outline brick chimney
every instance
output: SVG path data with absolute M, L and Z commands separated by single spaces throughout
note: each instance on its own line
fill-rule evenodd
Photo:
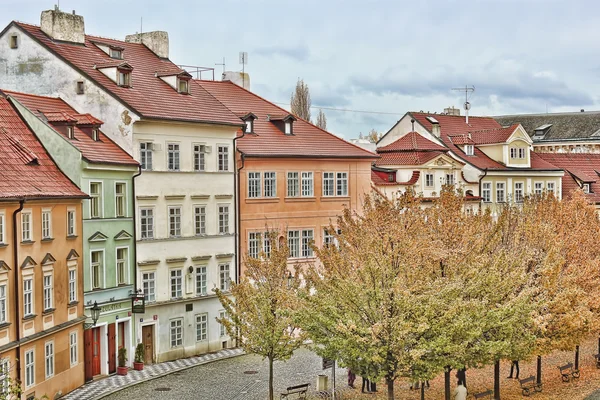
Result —
M 164 31 L 154 31 L 150 32 L 138 33 L 131 35 L 127 35 L 124 42 L 135 43 L 142 43 L 152 51 L 159 57 L 168 59 L 169 55 L 169 40 L 168 33 Z
M 250 78 L 248 73 L 242 72 L 229 71 L 225 71 L 222 75 L 222 81 L 229 81 L 250 91 Z
M 50 37 L 55 40 L 77 43 L 85 43 L 85 35 L 84 20 L 83 16 L 76 15 L 74 9 L 72 14 L 63 12 L 58 9 L 56 5 L 54 10 L 46 10 L 41 13 L 41 30 Z

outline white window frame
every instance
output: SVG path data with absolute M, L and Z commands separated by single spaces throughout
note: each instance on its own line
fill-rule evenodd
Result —
M 142 171 L 152 171 L 153 167 L 153 147 L 152 149 L 153 143 L 151 142 L 141 142 L 139 147 L 140 151 L 140 163 Z
M 10 379 L 9 381 L 10 367 L 10 358 L 0 358 L 0 397 L 5 399 L 9 398 L 9 387 Z
M 182 207 L 178 205 L 179 206 L 168 206 L 168 237 L 173 238 L 178 238 L 182 237 Z
M 178 318 L 174 319 L 171 319 L 169 328 L 170 336 L 170 347 L 175 348 L 183 346 L 183 318 Z
M 515 147 L 510 147 L 510 158 L 513 159 L 517 159 L 518 155 L 517 148 Z
M 230 290 L 231 279 L 230 272 L 231 271 L 229 262 L 224 262 L 226 263 L 219 263 L 219 287 L 221 291 L 225 292 L 229 292 Z
M 334 197 L 336 192 L 336 185 L 335 176 L 336 176 L 335 172 L 322 172 L 322 197 Z
M 117 78 L 118 86 L 125 87 L 130 87 L 131 85 L 131 71 L 119 70 L 117 70 Z
M 69 346 L 70 362 L 70 366 L 72 367 L 78 364 L 78 335 L 77 331 L 74 331 L 69 333 Z
M 336 196 L 341 197 L 347 197 L 348 195 L 348 172 L 337 172 L 336 175 Z
M 222 323 L 220 323 L 219 332 L 221 338 L 226 337 L 227 335 L 227 330 L 224 324 Z M 219 313 L 219 317 L 220 319 L 224 319 L 228 318 L 228 316 L 225 310 L 220 310 Z
M 524 187 L 524 182 L 514 182 L 514 192 L 513 190 L 514 198 L 514 202 L 519 203 L 523 202 L 525 194 Z M 516 189 L 518 185 L 520 185 L 520 189 Z M 520 192 L 520 197 L 516 194 Z
M 195 315 L 196 329 L 196 342 L 205 341 L 208 339 L 208 313 L 203 313 Z
M 301 253 L 301 235 L 300 230 L 288 230 L 288 234 L 287 237 L 289 253 L 289 258 L 299 258 Z
M 204 144 L 195 143 L 192 148 L 193 152 L 193 163 L 194 163 L 193 167 L 195 172 L 201 172 L 206 170 L 206 155 L 205 157 L 206 149 L 206 145 Z
M 154 224 L 154 207 L 140 207 L 140 240 L 154 239 L 154 233 L 155 229 Z M 145 213 L 147 215 L 142 215 Z M 144 230 L 144 226 L 146 227 Z M 150 221 L 150 223 L 147 222 Z
M 519 147 L 518 150 L 518 158 L 521 159 L 526 159 L 526 149 L 522 147 Z
M 69 303 L 73 303 L 73 302 L 77 301 L 77 269 L 75 268 L 69 268 L 68 271 L 68 281 L 69 299 Z
M 248 171 L 248 177 L 247 182 L 248 188 L 247 192 L 248 198 L 261 198 L 261 172 L 253 171 Z
M 166 143 L 167 151 L 167 171 L 180 171 L 181 164 L 180 151 L 180 143 L 168 142 Z
M 130 281 L 129 270 L 130 272 L 129 261 L 129 246 L 121 246 L 115 248 L 115 259 L 116 275 L 116 279 L 117 285 L 128 285 Z M 119 269 L 120 264 L 122 264 L 123 274 L 123 282 L 120 282 L 120 278 Z M 119 256 L 119 251 L 123 249 L 125 253 L 125 257 L 120 259 Z
M 551 194 L 556 195 L 556 186 L 555 182 L 551 181 L 548 181 L 546 184 L 546 189 L 548 193 L 553 193 Z
M 314 258 L 314 252 L 311 246 L 311 242 L 314 242 L 314 229 L 303 229 L 301 233 L 301 251 L 300 258 Z
M 428 188 L 433 188 L 435 184 L 434 179 L 434 174 L 432 173 L 426 173 L 425 176 L 425 187 Z
M 448 185 L 455 185 L 455 176 L 453 172 L 449 173 L 446 173 L 445 176 L 445 184 Z
M 270 258 L 271 252 L 271 240 L 269 235 L 269 231 L 263 233 L 263 236 L 262 249 L 264 253 L 266 258 Z
M 21 213 L 21 238 L 22 242 L 26 242 L 33 241 L 33 225 L 32 210 L 23 210 Z M 24 228 L 27 227 L 27 229 Z
M 274 171 L 268 171 L 263 173 L 263 197 L 268 198 L 272 198 L 277 197 L 277 173 Z
M 220 235 L 230 234 L 230 204 L 217 204 L 218 214 L 218 231 Z
M 54 362 L 54 342 L 52 339 L 51 341 L 45 342 L 45 346 L 44 350 L 45 356 L 45 375 L 46 379 L 50 378 L 54 376 L 54 371 L 55 367 Z
M 196 296 L 203 296 L 207 295 L 207 276 L 208 278 L 207 270 L 207 266 L 203 265 L 198 265 L 200 266 L 195 266 L 195 288 Z
M 156 271 L 145 271 L 141 273 L 142 277 L 142 288 L 143 292 L 146 302 L 151 303 L 156 301 Z
M 491 202 L 492 184 L 491 182 L 482 182 L 482 201 L 487 203 Z
M 290 171 L 292 172 L 287 172 L 286 177 L 286 185 L 287 189 L 286 193 L 286 197 L 294 197 L 292 198 L 300 197 L 300 187 L 301 177 L 300 173 L 295 171 Z
M 262 232 L 248 232 L 248 246 L 247 253 L 248 257 L 253 258 L 258 258 L 260 251 L 260 247 L 262 239 Z
M 217 161 L 218 171 L 221 172 L 228 172 L 229 170 L 229 146 L 227 145 L 217 145 Z
M 3 324 L 8 322 L 7 305 L 7 292 L 8 286 L 6 283 L 2 283 L 1 285 L 0 283 L 0 324 Z
M 314 197 L 314 173 L 311 171 L 302 171 L 301 174 L 301 197 Z
M 35 311 L 35 296 L 33 288 L 34 288 L 34 280 L 33 275 L 31 275 L 23 278 L 23 312 L 24 316 L 29 316 L 34 315 Z
M 585 194 L 587 194 L 591 193 L 591 187 L 590 183 L 583 183 L 582 185 L 582 189 Z
M 41 213 L 42 221 L 42 239 L 52 239 L 52 213 L 50 209 L 42 209 L 42 215 Z
M 95 219 L 102 218 L 104 209 L 103 204 L 103 182 L 99 181 L 90 181 L 89 185 L 90 201 L 89 206 L 90 204 L 90 209 L 89 214 L 91 219 Z M 92 193 L 92 185 L 98 185 L 99 193 L 96 195 Z M 97 204 L 98 210 L 97 209 L 98 214 L 94 216 L 94 202 L 98 203 Z
M 506 183 L 504 182 L 496 182 L 496 202 L 498 203 L 502 203 L 506 202 Z M 499 193 L 502 193 L 502 196 L 499 195 Z
M 67 212 L 67 236 L 69 237 L 73 237 L 77 235 L 76 222 L 76 210 L 74 209 L 68 209 Z
M 540 196 L 543 194 L 544 190 L 544 182 L 534 182 L 534 195 L 536 195 Z
M 196 236 L 202 236 L 206 235 L 207 230 L 206 229 L 206 213 L 207 205 L 194 205 L 194 231 Z
M 120 218 L 127 217 L 127 182 L 115 182 L 114 191 L 115 189 L 115 217 Z M 122 215 L 119 214 L 119 202 L 123 203 L 122 204 Z M 123 192 L 119 195 L 117 188 L 121 186 L 123 188 Z
M 27 389 L 35 385 L 35 348 L 30 349 L 25 351 L 25 357 L 24 355 L 25 363 L 25 388 Z
M 179 269 L 169 269 L 169 279 L 170 299 L 178 299 L 183 298 L 183 273 L 182 269 L 178 268 Z
M 467 156 L 473 156 L 474 154 L 474 145 L 470 144 L 468 144 L 464 146 L 464 151 Z
M 92 290 L 96 289 L 100 289 L 104 287 L 104 283 L 105 279 L 104 280 L 105 262 L 105 253 L 103 249 L 95 249 L 90 251 L 90 282 Z M 94 269 L 96 265 L 98 269 L 98 280 L 99 278 L 98 286 L 94 286 Z M 95 262 L 93 261 L 93 257 L 94 253 L 100 253 L 99 261 Z
M 54 290 L 53 273 L 45 273 L 43 276 L 43 311 L 45 312 L 54 309 Z

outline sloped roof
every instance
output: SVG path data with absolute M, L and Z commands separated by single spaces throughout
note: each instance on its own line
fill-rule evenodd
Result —
M 76 148 L 80 150 L 84 159 L 92 163 L 102 163 L 132 165 L 138 165 L 138 163 L 125 151 L 100 131 L 99 134 L 99 141 L 95 141 L 75 124 L 74 131 L 74 140 L 70 140 L 65 133 L 59 132 L 64 137 L 68 139 Z M 3 91 L 8 95 L 14 98 L 35 114 L 41 117 L 46 117 L 51 125 L 57 120 L 48 118 L 48 115 L 61 114 L 82 124 L 88 124 L 92 123 L 99 124 L 103 122 L 88 114 L 80 114 L 63 100 L 59 98 L 33 95 L 10 91 Z
M 379 153 L 391 151 L 416 150 L 422 150 L 447 151 L 447 149 L 442 146 L 437 144 L 426 138 L 416 132 L 409 132 L 394 142 L 383 147 L 377 148 L 377 152 Z
M 600 183 L 598 180 L 598 171 L 600 171 L 600 154 L 580 153 L 536 153 L 538 157 L 551 164 L 568 172 L 562 178 L 562 189 L 563 197 L 568 197 L 573 191 L 581 188 L 575 177 L 581 180 L 586 179 L 590 179 L 590 183 L 591 193 L 584 195 L 591 201 L 597 204 L 600 203 Z
M 564 139 L 591 138 L 595 140 L 600 140 L 600 111 L 586 112 L 560 113 L 508 115 L 494 117 L 500 124 L 505 125 L 520 123 L 529 135 L 533 138 L 536 128 L 551 124 L 542 141 L 551 141 Z
M 233 125 L 242 125 L 241 121 L 230 111 L 199 85 L 190 84 L 190 94 L 181 94 L 155 75 L 158 71 L 181 70 L 168 59 L 162 59 L 157 56 L 143 44 L 126 42 L 117 40 L 86 35 L 84 44 L 55 41 L 48 36 L 37 26 L 13 21 L 12 23 L 20 28 L 33 39 L 96 83 L 135 112 L 145 118 Z M 126 63 L 132 66 L 131 87 L 121 87 L 94 67 L 94 65 L 112 65 L 117 63 Z M 115 60 L 95 45 L 94 41 L 123 48 L 123 60 Z
M 441 130 L 443 136 L 462 134 L 469 132 L 482 130 L 503 128 L 493 117 L 485 117 L 469 116 L 469 124 L 466 123 L 466 116 L 459 116 L 418 112 L 408 112 L 411 116 L 429 131 L 431 132 L 433 124 L 426 117 L 434 117 L 439 123 Z
M 468 133 L 475 144 L 478 145 L 488 144 L 505 143 L 514 132 L 518 128 L 519 124 L 514 124 L 509 126 L 492 129 L 481 130 L 473 131 L 469 131 Z
M 415 166 L 424 164 L 432 160 L 441 155 L 446 154 L 446 151 L 407 151 L 387 152 L 380 154 L 381 158 L 376 161 L 376 165 L 413 165 Z
M 375 172 L 372 168 L 371 173 L 371 180 L 374 185 L 379 186 L 394 186 L 399 184 L 395 181 L 391 182 L 383 178 L 381 175 L 387 175 L 387 174 L 383 172 L 379 173 L 376 171 Z
M 6 98 L 0 96 L 0 199 L 37 198 L 54 198 L 58 197 L 77 198 L 88 198 L 86 194 L 80 191 L 76 185 L 65 176 L 55 164 L 41 144 Z
M 245 135 L 237 141 L 237 148 L 248 157 L 298 157 L 321 158 L 353 158 L 376 159 L 377 155 L 348 142 L 299 118 L 293 123 L 293 135 L 286 135 L 271 121 L 266 120 L 268 114 L 272 120 L 275 116 L 287 117 L 288 112 L 265 99 L 229 81 L 211 81 L 197 80 L 197 84 L 216 98 L 240 118 L 252 113 L 258 118 L 254 120 L 254 133 Z

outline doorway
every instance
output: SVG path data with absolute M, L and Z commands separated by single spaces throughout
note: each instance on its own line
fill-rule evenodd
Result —
M 147 325 L 142 327 L 142 342 L 144 346 L 144 364 L 152 364 L 154 361 L 154 344 L 153 325 Z
M 92 376 L 100 375 L 101 371 L 101 338 L 100 327 L 95 327 L 97 328 L 92 328 Z

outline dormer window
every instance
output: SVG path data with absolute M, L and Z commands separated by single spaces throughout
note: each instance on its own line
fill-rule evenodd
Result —
M 74 127 L 72 126 L 67 126 L 67 135 L 69 139 L 74 139 Z
M 252 133 L 253 131 L 253 120 L 248 120 L 246 121 L 245 122 L 245 132 L 248 133 Z
M 10 43 L 10 48 L 13 49 L 17 49 L 18 47 L 18 37 L 16 34 L 12 34 L 9 39 Z
M 267 116 L 267 121 L 271 122 L 282 132 L 286 135 L 293 135 L 293 122 L 297 119 L 291 114 L 275 115 L 269 114 Z
M 245 133 L 254 133 L 254 121 L 257 117 L 253 113 L 249 113 L 240 118 L 244 121 L 245 125 Z
M 469 144 L 467 145 L 465 145 L 464 148 L 465 154 L 468 156 L 473 156 L 474 154 L 474 146 Z
M 189 80 L 180 78 L 178 78 L 177 87 L 178 85 L 178 92 L 184 94 L 189 94 Z
M 120 49 L 114 48 L 110 48 L 110 57 L 116 59 L 122 59 L 122 50 Z
M 292 125 L 291 121 L 286 121 L 285 124 L 285 132 L 283 132 L 287 135 L 291 135 L 292 133 Z
M 99 132 L 97 128 L 93 128 L 92 131 L 92 139 L 95 141 L 99 141 Z
M 131 85 L 131 71 L 127 70 L 119 69 L 118 72 L 118 85 L 122 87 L 130 87 Z
M 582 184 L 583 192 L 587 194 L 591 193 L 590 185 L 589 183 L 585 183 L 583 185 Z

